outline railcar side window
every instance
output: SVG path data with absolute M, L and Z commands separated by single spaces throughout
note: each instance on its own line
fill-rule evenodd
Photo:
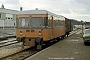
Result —
M 57 27 L 61 26 L 60 25 L 60 20 L 54 20 L 56 28 Z
M 50 27 L 52 26 L 52 17 L 44 17 L 44 26 L 47 27 L 47 26 Z
M 64 25 L 64 21 L 60 20 L 54 20 L 54 26 L 57 27 L 63 27 Z
M 44 17 L 44 25 L 45 27 L 48 26 L 48 17 Z
M 64 21 L 60 21 L 60 26 L 63 26 L 64 25 Z
M 37 27 L 35 28 L 42 27 L 42 25 L 43 17 L 32 17 L 31 20 L 32 20 L 31 23 L 31 27 Z
M 51 27 L 52 27 L 52 17 L 49 17 L 48 20 L 48 26 Z
M 30 27 L 30 18 L 20 18 L 20 27 Z

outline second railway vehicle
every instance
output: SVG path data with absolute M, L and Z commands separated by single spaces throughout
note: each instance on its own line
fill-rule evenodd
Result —
M 22 11 L 18 13 L 17 18 L 16 25 L 17 23 L 16 36 L 16 37 L 18 41 L 22 41 L 25 46 L 36 46 L 36 49 L 42 49 L 43 45 L 43 43 L 45 44 L 49 44 L 51 43 L 47 43 L 54 40 L 55 39 L 59 40 L 60 37 L 64 38 L 67 34 L 67 37 L 69 33 L 72 29 L 71 28 L 71 21 L 68 19 L 60 15 L 57 15 L 46 10 L 28 10 L 26 11 Z

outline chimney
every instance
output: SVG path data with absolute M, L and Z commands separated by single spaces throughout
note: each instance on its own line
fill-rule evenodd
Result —
M 38 10 L 38 8 L 35 9 Z
M 4 9 L 4 5 L 2 3 L 1 8 Z
M 20 7 L 20 11 L 22 11 L 22 7 Z

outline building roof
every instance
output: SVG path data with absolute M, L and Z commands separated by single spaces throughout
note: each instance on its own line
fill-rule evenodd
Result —
M 0 13 L 8 13 L 12 14 L 16 14 L 20 11 L 8 9 L 2 8 L 0 8 Z

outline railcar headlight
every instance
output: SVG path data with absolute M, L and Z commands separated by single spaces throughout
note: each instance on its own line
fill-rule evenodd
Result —
M 39 33 L 41 33 L 41 30 L 39 30 Z
M 20 31 L 20 36 L 22 36 L 22 31 Z
M 20 33 L 20 36 L 22 36 L 22 33 Z
M 39 33 L 39 36 L 41 36 L 41 33 Z
M 39 30 L 39 36 L 41 36 L 41 30 Z

